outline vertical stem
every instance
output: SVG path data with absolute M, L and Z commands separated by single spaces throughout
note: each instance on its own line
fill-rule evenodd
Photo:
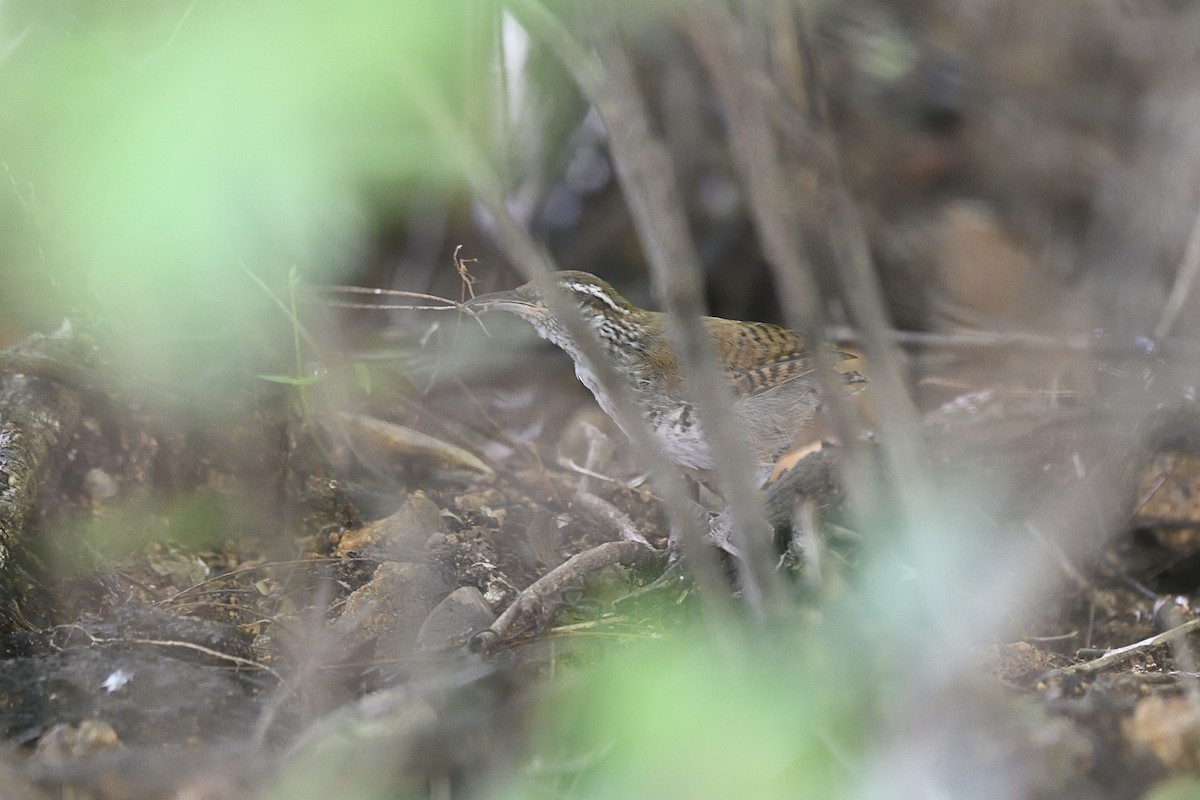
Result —
M 530 279 L 544 280 L 545 298 L 552 311 L 561 320 L 588 360 L 602 386 L 613 400 L 619 423 L 628 432 L 639 457 L 649 469 L 655 491 L 662 500 L 671 525 L 681 535 L 709 617 L 717 621 L 731 617 L 731 606 L 721 588 L 726 581 L 713 548 L 708 546 L 677 470 L 658 445 L 626 384 L 617 373 L 606 353 L 572 304 L 546 279 L 556 268 L 551 259 L 507 208 L 498 176 L 438 96 L 409 75 L 396 75 L 400 88 L 407 93 L 432 127 L 444 137 L 450 150 L 455 153 L 477 200 L 490 216 L 492 236 L 509 261 Z
M 761 510 L 761 500 L 753 484 L 756 460 L 735 420 L 730 392 L 720 371 L 702 319 L 703 303 L 698 263 L 678 194 L 674 171 L 664 144 L 651 130 L 648 114 L 629 59 L 611 26 L 602 20 L 592 20 L 599 60 L 582 48 L 567 29 L 534 0 L 511 0 L 510 6 L 525 25 L 554 49 L 605 123 L 616 173 L 647 256 L 658 293 L 666 305 L 669 332 L 675 344 L 710 446 L 726 458 L 716 466 L 721 487 L 731 506 L 734 528 L 745 555 L 738 563 L 744 596 L 759 619 L 782 595 L 773 568 L 768 531 Z

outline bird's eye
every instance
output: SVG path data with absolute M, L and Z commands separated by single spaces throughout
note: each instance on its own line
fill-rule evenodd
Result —
M 589 284 L 570 284 L 563 287 L 574 296 L 580 309 L 602 315 L 611 310 L 615 311 L 619 308 L 608 292 L 600 287 Z

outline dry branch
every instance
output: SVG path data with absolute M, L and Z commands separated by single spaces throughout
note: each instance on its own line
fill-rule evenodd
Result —
M 563 590 L 605 567 L 618 564 L 647 565 L 661 559 L 660 554 L 642 544 L 632 541 L 615 541 L 605 543 L 575 555 L 525 589 L 489 628 L 475 635 L 471 642 L 472 649 L 483 652 L 490 652 L 525 630 L 541 628 L 550 620 Z

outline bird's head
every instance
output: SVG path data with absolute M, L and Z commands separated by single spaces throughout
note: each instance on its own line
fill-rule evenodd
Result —
M 567 328 L 553 311 L 553 307 L 564 308 L 547 297 L 555 292 L 560 301 L 574 307 L 584 322 L 607 347 L 614 348 L 628 340 L 637 323 L 639 316 L 646 313 L 632 305 L 604 280 L 583 271 L 564 271 L 549 274 L 545 280 L 531 281 L 515 289 L 482 295 L 468 301 L 466 307 L 479 311 L 501 310 L 518 315 L 533 325 L 538 334 L 573 354 L 576 348 Z

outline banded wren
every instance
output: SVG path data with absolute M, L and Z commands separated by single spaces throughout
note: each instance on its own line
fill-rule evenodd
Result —
M 697 469 L 715 468 L 714 453 L 704 436 L 674 348 L 666 332 L 665 314 L 636 308 L 606 282 L 584 271 L 565 271 L 552 274 L 553 283 L 575 307 L 613 363 L 619 375 L 626 377 L 633 396 L 666 453 L 679 465 Z M 804 336 L 773 324 L 706 317 L 702 320 L 710 335 L 715 353 L 732 393 L 734 414 L 763 465 L 767 466 L 808 428 L 820 404 L 813 374 L 818 365 Z M 471 309 L 508 311 L 531 323 L 539 336 L 554 343 L 574 360 L 576 376 L 593 394 L 601 408 L 619 424 L 615 406 L 571 334 L 549 308 L 538 285 L 533 281 L 515 289 L 479 296 L 466 303 Z M 859 372 L 839 370 L 842 384 L 848 387 L 866 382 Z M 855 356 L 833 351 L 838 362 Z

